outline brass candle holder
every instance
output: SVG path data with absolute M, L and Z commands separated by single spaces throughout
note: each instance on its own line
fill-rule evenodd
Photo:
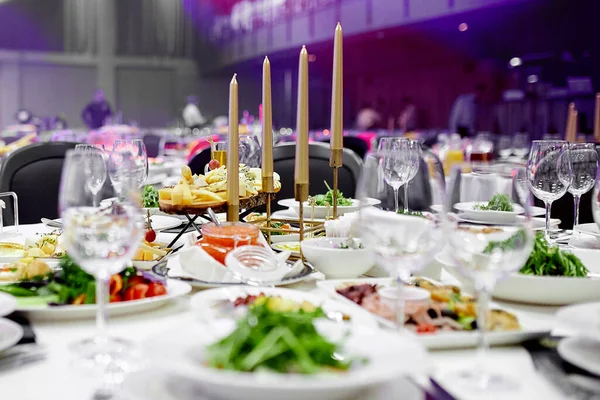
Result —
M 337 216 L 338 196 L 338 175 L 339 167 L 342 166 L 342 161 L 343 149 L 331 149 L 330 158 L 330 165 L 333 169 L 333 219 L 337 219 L 338 215 Z

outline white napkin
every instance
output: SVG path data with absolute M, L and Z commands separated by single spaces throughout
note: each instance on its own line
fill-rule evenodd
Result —
M 594 236 L 583 234 L 579 232 L 574 231 L 569 241 L 569 245 L 576 248 L 589 249 L 600 249 L 600 242 Z
M 325 221 L 324 225 L 325 227 L 327 237 L 342 237 L 344 238 L 349 237 L 353 226 L 358 222 L 358 212 L 350 212 L 352 213 L 347 213 L 339 217 L 338 219 Z

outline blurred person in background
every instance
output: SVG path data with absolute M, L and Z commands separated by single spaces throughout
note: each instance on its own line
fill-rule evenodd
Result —
M 85 124 L 91 129 L 97 129 L 103 126 L 107 120 L 112 116 L 112 110 L 108 102 L 107 103 L 103 90 L 97 89 L 94 93 L 93 100 L 82 110 L 82 118 Z
M 412 131 L 416 130 L 418 127 L 418 112 L 416 107 L 412 98 L 408 96 L 404 96 L 401 101 L 400 114 L 398 118 L 398 124 L 401 130 L 406 133 Z
M 377 111 L 375 107 L 371 105 L 364 104 L 360 109 L 357 115 L 356 122 L 355 124 L 357 129 L 362 130 L 370 130 L 377 129 L 381 125 L 382 121 L 381 114 Z
M 198 107 L 198 97 L 191 95 L 186 98 L 187 103 L 183 110 L 182 115 L 184 122 L 187 127 L 191 129 L 200 128 L 206 123 L 206 120 L 201 113 Z
M 450 113 L 449 126 L 451 133 L 458 133 L 463 137 L 473 136 L 479 131 L 497 131 L 498 127 L 497 109 L 494 97 L 486 84 L 480 82 L 475 85 L 474 92 L 465 94 L 458 96 L 454 103 Z

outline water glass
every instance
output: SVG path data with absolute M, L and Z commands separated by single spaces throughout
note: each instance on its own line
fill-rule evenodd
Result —
M 512 152 L 516 157 L 520 158 L 524 158 L 528 155 L 530 148 L 529 135 L 526 133 L 515 133 L 512 144 Z
M 241 135 L 239 138 L 239 163 L 244 164 L 251 168 L 261 168 L 262 156 L 261 146 L 257 135 Z
M 87 147 L 77 147 L 76 145 L 75 151 L 84 153 L 85 155 L 83 165 L 86 178 L 86 184 L 93 197 L 93 205 L 95 208 L 98 204 L 98 194 L 106 182 L 107 176 L 107 167 L 104 155 L 104 151 L 96 147 L 88 145 L 83 145 Z
M 560 140 L 535 140 L 532 144 L 527 165 L 527 177 L 530 188 L 534 195 L 545 203 L 546 215 L 545 233 L 548 240 L 550 240 L 550 214 L 552 202 L 562 197 L 567 192 L 572 180 L 573 172 L 568 142 Z
M 597 173 L 598 167 L 598 154 L 594 143 L 574 143 L 569 145 L 569 148 L 573 172 L 572 179 L 568 191 L 574 196 L 574 227 L 579 224 L 579 206 L 581 196 L 593 188 Z
M 390 138 L 381 138 L 379 145 L 379 153 L 383 155 L 380 159 L 380 164 L 383 172 L 384 182 L 391 186 L 394 192 L 394 203 L 396 213 L 399 209 L 398 192 L 400 187 L 408 182 L 414 169 L 418 169 L 419 161 L 419 155 L 414 146 L 410 144 L 410 140 L 403 138 L 392 137 Z
M 135 177 L 138 187 L 141 187 L 148 177 L 149 169 L 147 151 L 142 139 L 122 139 L 114 141 L 113 151 L 130 153 L 135 164 L 136 168 L 135 173 Z
M 410 170 L 407 182 L 403 185 L 404 189 L 404 213 L 408 213 L 409 209 L 408 202 L 408 185 L 411 180 L 415 177 L 419 169 L 419 162 L 422 155 L 421 151 L 422 151 L 420 142 L 412 140 L 409 140 L 409 143 L 405 146 L 400 146 L 404 149 L 400 150 L 408 153 L 405 158 L 409 160 L 410 166 Z
M 497 140 L 496 147 L 497 152 L 500 159 L 504 160 L 508 159 L 511 155 L 513 151 L 513 146 L 511 137 L 507 135 L 500 135 Z

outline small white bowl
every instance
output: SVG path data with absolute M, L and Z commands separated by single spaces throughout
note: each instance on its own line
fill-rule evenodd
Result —
M 405 301 L 405 313 L 407 314 L 414 313 L 419 306 L 426 305 L 430 297 L 430 292 L 421 288 L 409 286 L 405 286 L 402 292 L 402 296 Z M 378 291 L 383 303 L 387 305 L 392 310 L 394 310 L 396 306 L 398 288 L 394 287 L 386 287 L 378 290 Z
M 322 237 L 302 241 L 301 246 L 302 252 L 307 261 L 330 279 L 342 279 L 359 277 L 371 269 L 375 263 L 371 253 L 365 249 L 342 249 L 338 247 L 347 241 L 347 238 L 334 238 Z

